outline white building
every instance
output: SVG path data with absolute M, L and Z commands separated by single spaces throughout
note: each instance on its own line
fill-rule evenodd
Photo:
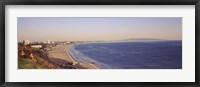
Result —
M 48 39 L 47 42 L 49 45 L 51 41 Z
M 23 45 L 27 45 L 31 43 L 30 42 L 29 40 L 23 40 Z
M 31 45 L 32 48 L 42 48 L 42 45 Z

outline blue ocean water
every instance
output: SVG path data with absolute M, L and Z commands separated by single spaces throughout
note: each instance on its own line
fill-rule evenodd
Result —
M 94 43 L 80 44 L 76 45 L 71 48 L 70 47 L 70 52 L 78 61 L 89 62 L 95 62 L 99 68 L 108 69 L 182 69 L 182 41 L 153 41 L 149 42 L 121 42 L 101 43 Z

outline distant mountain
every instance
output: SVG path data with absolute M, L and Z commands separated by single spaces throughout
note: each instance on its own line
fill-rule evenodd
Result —
M 149 40 L 147 41 L 152 40 L 150 41 L 154 40 L 152 41 L 159 40 L 163 40 L 165 39 L 161 39 L 149 38 L 134 38 L 130 39 L 124 39 L 119 41 L 136 41 L 134 40 L 139 41 L 137 40 L 141 41 L 142 39 L 142 41 Z

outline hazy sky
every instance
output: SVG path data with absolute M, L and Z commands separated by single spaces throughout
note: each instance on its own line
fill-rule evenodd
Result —
M 140 38 L 149 38 L 164 39 L 177 40 L 181 40 L 182 38 L 182 18 L 180 17 L 171 17 L 173 18 L 165 17 L 161 18 L 157 17 L 151 18 L 115 18 L 84 18 L 86 17 L 80 18 L 57 18 L 51 17 L 53 18 L 37 17 L 20 17 L 17 19 L 18 29 L 18 41 L 26 40 L 35 41 L 47 41 L 48 38 L 52 41 L 86 41 L 107 40 L 119 40 L 123 39 Z

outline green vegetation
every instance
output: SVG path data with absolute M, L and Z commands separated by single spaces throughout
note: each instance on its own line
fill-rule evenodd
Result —
M 43 69 L 46 68 L 41 65 L 32 61 L 31 59 L 25 58 L 17 58 L 19 59 L 18 62 L 19 63 L 18 66 L 19 69 Z

